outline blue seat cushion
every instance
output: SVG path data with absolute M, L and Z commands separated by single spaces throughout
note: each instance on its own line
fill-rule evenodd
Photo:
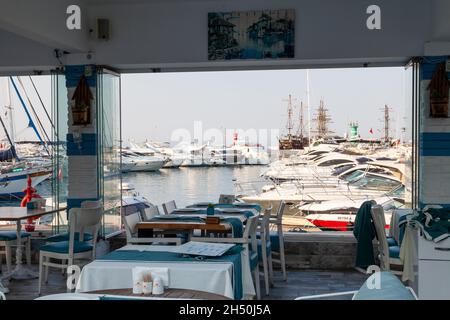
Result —
M 249 250 L 249 257 L 250 265 L 250 269 L 253 270 L 258 266 L 258 254 L 255 252 L 251 250 Z
M 66 233 L 62 233 L 51 236 L 47 238 L 46 239 L 47 242 L 52 242 L 69 241 L 69 234 L 67 231 Z M 88 233 L 84 233 L 84 241 L 90 241 L 94 238 L 93 237 L 92 235 Z M 75 241 L 79 241 L 79 232 L 76 232 L 74 236 Z
M 369 277 L 353 298 L 355 300 L 415 300 L 414 296 L 409 289 L 404 286 L 400 279 L 393 274 L 389 272 L 377 272 Z M 377 282 L 373 280 L 376 275 L 380 277 L 379 288 L 374 288 L 371 286 Z M 368 283 L 372 283 L 369 288 Z
M 60 241 L 62 242 L 57 242 L 48 244 L 41 246 L 40 251 L 43 251 L 57 253 L 68 253 L 69 251 L 69 241 Z M 85 242 L 80 242 L 76 241 L 74 244 L 74 253 L 77 253 L 89 251 L 93 249 L 93 248 L 92 244 Z
M 387 239 L 388 245 L 389 247 L 394 246 L 398 246 L 398 245 L 395 239 L 391 237 L 388 237 Z
M 400 252 L 400 247 L 398 246 L 390 246 L 389 249 L 389 257 L 392 258 L 397 258 L 398 260 Z
M 0 231 L 0 241 L 10 241 L 17 240 L 17 238 L 16 231 Z M 26 232 L 21 232 L 21 238 L 31 237 L 30 236 L 32 235 L 30 233 Z
M 262 261 L 262 243 L 261 239 L 259 239 L 257 240 L 258 250 L 258 255 L 259 261 Z M 271 253 L 271 243 L 270 241 L 266 241 L 266 256 L 269 256 Z
M 271 231 L 270 234 L 270 241 L 272 245 L 271 248 L 274 252 L 275 251 L 279 252 L 280 250 L 280 243 L 278 233 L 275 231 Z M 261 237 L 260 233 L 258 231 L 257 235 L 257 239 L 260 239 Z

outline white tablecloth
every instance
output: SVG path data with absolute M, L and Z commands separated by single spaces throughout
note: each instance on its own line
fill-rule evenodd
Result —
M 132 288 L 132 268 L 136 266 L 153 267 L 169 267 L 169 288 L 189 289 L 209 292 L 225 296 L 230 298 L 234 298 L 233 284 L 233 264 L 229 262 L 168 262 L 118 261 L 96 260 L 91 263 L 84 266 L 77 284 L 77 292 L 86 292 L 100 290 L 127 288 Z M 247 251 L 245 250 L 241 252 L 242 268 L 243 290 L 244 298 L 250 298 L 254 296 L 255 292 L 251 275 Z M 144 245 L 128 245 L 118 250 L 172 251 L 175 247 L 170 246 Z

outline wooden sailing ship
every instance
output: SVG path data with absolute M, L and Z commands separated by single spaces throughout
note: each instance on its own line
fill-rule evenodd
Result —
M 300 108 L 299 125 L 298 130 L 296 134 L 293 134 L 294 125 L 293 120 L 293 110 L 292 97 L 290 94 L 287 101 L 288 105 L 287 112 L 288 118 L 286 127 L 287 131 L 287 134 L 279 139 L 279 150 L 300 150 L 304 149 L 304 147 L 308 145 L 308 141 L 303 135 L 303 104 L 302 102 Z

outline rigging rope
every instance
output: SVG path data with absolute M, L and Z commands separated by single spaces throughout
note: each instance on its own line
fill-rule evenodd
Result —
M 35 109 L 30 99 L 26 90 L 20 77 L 17 77 L 18 81 L 21 86 L 24 93 L 32 111 L 34 115 L 37 120 L 39 128 L 40 133 L 46 138 L 46 141 L 42 141 L 42 139 L 40 140 L 44 143 L 44 147 L 48 154 L 50 155 L 50 151 L 49 151 L 47 146 L 50 140 L 50 139 L 40 119 L 37 114 Z

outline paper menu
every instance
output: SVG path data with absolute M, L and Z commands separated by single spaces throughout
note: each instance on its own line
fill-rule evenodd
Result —
M 191 255 L 212 256 L 221 256 L 236 244 L 217 243 L 205 242 L 199 242 L 191 241 L 177 247 L 175 252 L 183 254 Z

